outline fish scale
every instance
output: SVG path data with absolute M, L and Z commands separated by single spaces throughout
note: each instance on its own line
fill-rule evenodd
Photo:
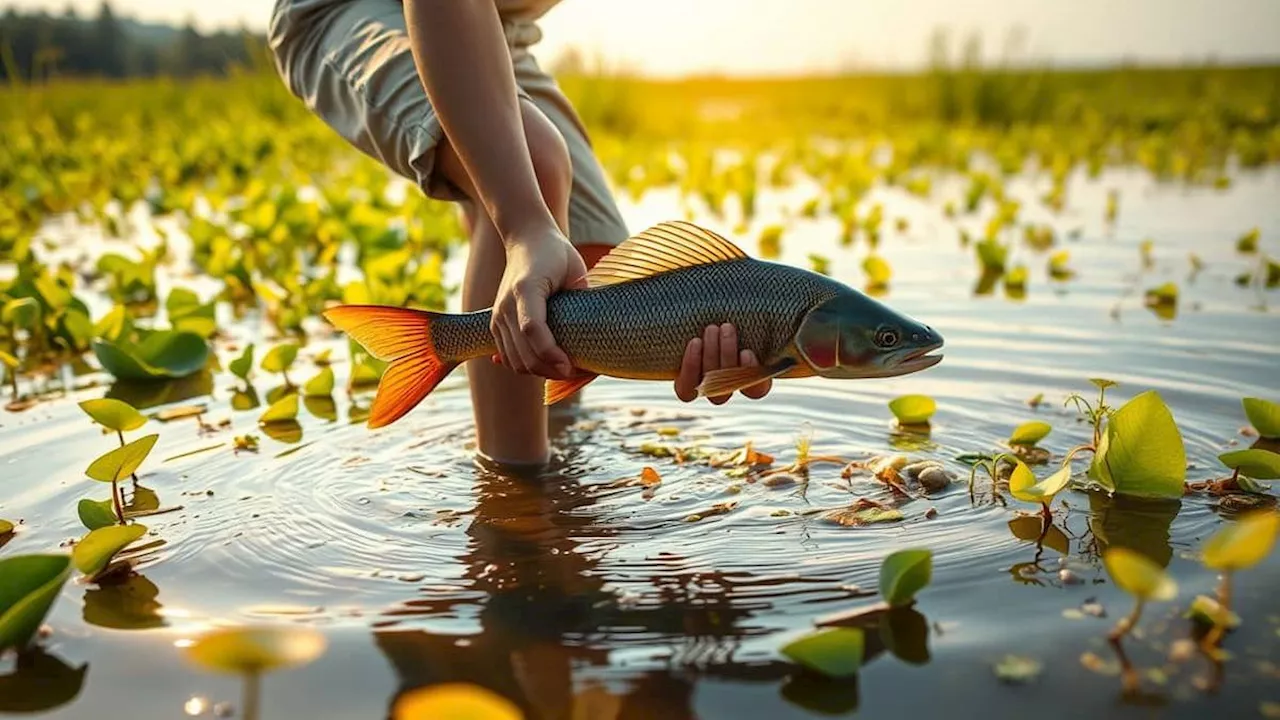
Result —
M 628 282 L 589 289 L 565 291 L 552 297 L 548 303 L 548 324 L 554 337 L 576 367 L 599 374 L 632 379 L 675 379 L 687 343 L 711 324 L 732 323 L 737 330 L 740 348 L 752 350 L 765 364 L 789 346 L 806 311 L 840 292 L 842 286 L 826 277 L 793 267 L 746 258 L 684 268 Z M 491 312 L 487 310 L 459 315 L 444 315 L 430 327 L 432 343 L 442 357 L 461 360 L 490 355 L 497 350 L 489 330 Z

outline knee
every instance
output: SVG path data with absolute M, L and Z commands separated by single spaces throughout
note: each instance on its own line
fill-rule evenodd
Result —
M 524 128 L 534 170 L 544 200 L 553 212 L 567 208 L 572 184 L 572 165 L 567 145 L 561 133 L 542 112 L 526 103 L 523 108 Z

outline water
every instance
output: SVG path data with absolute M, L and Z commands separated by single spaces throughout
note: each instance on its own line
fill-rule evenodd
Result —
M 1170 645 L 1190 632 L 1181 614 L 1196 593 L 1211 593 L 1217 579 L 1196 562 L 1195 549 L 1224 522 L 1210 497 L 1152 504 L 1069 493 L 1041 547 L 1021 507 L 992 503 L 984 483 L 973 502 L 962 483 L 939 495 L 903 504 L 903 523 L 844 528 L 821 520 L 820 511 L 892 496 L 873 480 L 842 480 L 839 465 L 814 465 L 806 483 L 770 487 L 700 465 L 644 456 L 639 446 L 654 441 L 732 449 L 747 442 L 789 464 L 798 435 L 812 436 L 814 453 L 853 458 L 893 452 L 938 459 L 967 475 L 957 454 L 992 450 L 1023 420 L 1046 419 L 1055 429 L 1043 444 L 1057 458 L 1090 434 L 1061 401 L 1099 375 L 1118 381 L 1116 401 L 1156 388 L 1170 405 L 1185 438 L 1191 481 L 1221 476 L 1216 454 L 1245 444 L 1241 396 L 1280 398 L 1278 293 L 1238 287 L 1232 280 L 1257 261 L 1232 250 L 1238 233 L 1261 226 L 1264 249 L 1278 255 L 1280 173 L 1244 175 L 1228 193 L 1158 185 L 1138 173 L 1110 172 L 1100 182 L 1074 181 L 1066 214 L 1050 217 L 1077 277 L 1062 283 L 1047 278 L 1047 253 L 1014 250 L 1031 270 L 1026 299 L 975 295 L 976 264 L 936 205 L 880 190 L 886 218 L 908 217 L 906 234 L 888 230 L 880 251 L 895 270 L 887 303 L 938 328 L 948 340 L 943 364 L 920 375 L 872 381 L 785 380 L 761 403 L 680 405 L 667 385 L 600 379 L 579 404 L 555 410 L 556 467 L 536 480 L 497 475 L 473 462 L 466 381 L 460 372 L 404 420 L 378 433 L 349 422 L 353 402 L 340 392 L 331 408 L 313 402 L 300 414 L 300 439 L 263 437 L 259 453 L 233 453 L 231 437 L 253 431 L 260 410 L 232 411 L 234 379 L 227 373 L 144 392 L 113 386 L 108 393 L 154 408 L 203 403 L 208 432 L 190 418 L 146 427 L 161 438 L 142 474 L 138 503 L 182 508 L 145 519 L 155 542 L 131 581 L 112 587 L 68 583 L 49 620 L 54 632 L 27 668 L 0 663 L 0 713 L 37 709 L 57 718 L 172 718 L 239 697 L 238 679 L 206 674 L 184 661 L 177 644 L 216 624 L 248 622 L 303 624 L 323 630 L 331 646 L 319 662 L 265 679 L 262 717 L 381 717 L 406 689 L 454 679 L 483 685 L 518 702 L 530 718 L 784 718 L 847 714 L 921 716 L 1255 716 L 1264 702 L 1280 702 L 1280 617 L 1269 593 L 1280 578 L 1280 553 L 1236 579 L 1236 607 L 1246 624 L 1225 641 L 1232 658 L 1216 695 L 1198 689 L 1211 670 L 1203 658 L 1170 661 Z M 102 395 L 100 386 L 0 417 L 0 457 L 6 486 L 0 516 L 25 522 L 0 555 L 48 551 L 83 533 L 73 509 L 78 499 L 105 495 L 81 470 L 115 441 L 97 433 L 73 402 Z M 879 651 L 856 681 L 820 682 L 797 672 L 776 650 L 822 616 L 869 604 L 882 557 L 904 546 L 934 551 L 934 581 L 894 629 L 903 657 Z M 1104 635 L 1130 604 L 1102 570 L 1097 553 L 1112 545 L 1128 545 L 1167 562 L 1182 588 L 1177 602 L 1152 606 L 1126 649 L 1144 673 L 1142 697 L 1122 696 L 1119 677 L 1083 667 L 1084 654 L 1115 662 Z M 860 286 L 865 244 L 838 249 L 834 220 L 797 220 L 784 238 L 783 260 L 803 265 L 811 251 L 830 255 L 833 276 Z M 927 442 L 910 442 L 892 431 L 885 403 L 908 391 L 934 395 L 940 406 Z M 1010 653 L 1035 658 L 1044 669 L 1027 687 L 1001 685 L 992 666 Z M 676 214 L 674 194 L 658 190 L 625 210 L 634 228 Z M 1168 280 L 1182 287 L 1176 319 L 1163 320 L 1141 305 L 1143 291 Z M 761 198 L 762 223 L 813 196 L 813 187 Z M 1101 221 L 1106 189 L 1122 189 L 1120 220 L 1110 229 Z M 618 482 L 649 465 L 663 477 L 654 490 Z M 313 350 L 342 344 L 335 338 L 307 347 L 293 375 L 306 379 Z M 1093 599 L 1107 610 L 1105 619 L 1071 612 Z M 1138 243 L 1154 238 L 1154 266 L 1144 269 Z M 1028 180 L 1010 190 L 1029 199 L 1045 188 Z M 264 397 L 276 382 L 258 371 L 255 391 Z M 1058 574 L 1065 565 L 1084 581 L 1065 585 Z M 1207 264 L 1192 276 L 1191 251 Z M 1046 403 L 1033 410 L 1026 401 L 1041 392 Z

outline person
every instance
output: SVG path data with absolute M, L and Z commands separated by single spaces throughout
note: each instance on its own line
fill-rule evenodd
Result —
M 540 69 L 529 48 L 542 37 L 536 22 L 556 0 L 276 0 L 267 36 L 278 70 L 291 92 L 350 143 L 410 180 L 430 196 L 459 203 L 471 241 L 461 300 L 464 311 L 494 307 L 492 327 L 502 365 L 483 358 L 467 364 L 479 452 L 498 463 L 535 464 L 548 460 L 547 413 L 543 405 L 543 378 L 566 378 L 574 369 L 546 326 L 546 299 L 561 288 L 585 286 L 586 263 L 573 244 L 615 246 L 629 235 L 580 120 L 552 78 Z M 681 401 L 692 401 L 704 372 L 758 361 L 749 351 L 739 351 L 735 328 L 728 324 L 707 327 L 702 337 L 689 339 L 674 390 Z M 771 388 L 767 382 L 742 391 L 751 398 L 763 397 Z

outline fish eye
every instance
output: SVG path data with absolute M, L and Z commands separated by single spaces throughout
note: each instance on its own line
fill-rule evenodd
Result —
M 899 344 L 901 339 L 900 334 L 896 329 L 885 326 L 880 326 L 876 331 L 874 337 L 874 342 L 876 346 L 885 349 L 891 349 Z

